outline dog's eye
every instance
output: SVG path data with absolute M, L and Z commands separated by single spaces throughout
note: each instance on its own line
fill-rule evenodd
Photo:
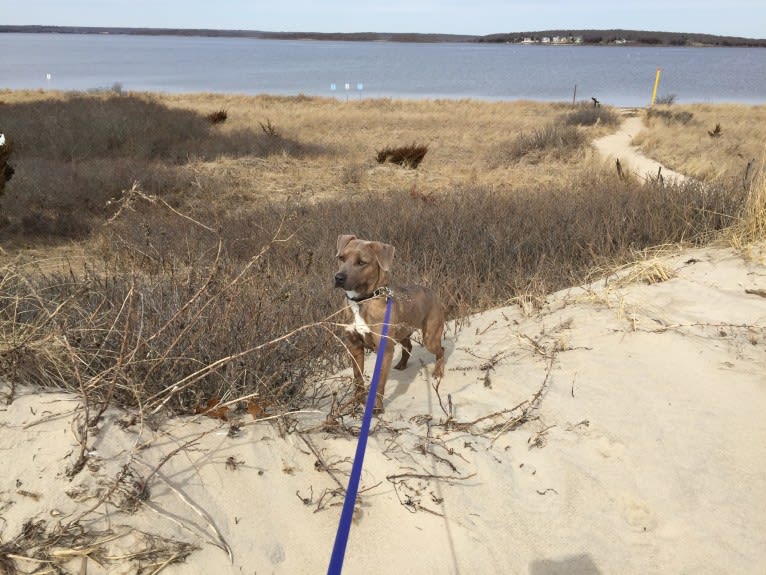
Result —
M 358 266 L 361 267 L 365 267 L 369 262 L 363 260 L 359 260 L 357 263 Z

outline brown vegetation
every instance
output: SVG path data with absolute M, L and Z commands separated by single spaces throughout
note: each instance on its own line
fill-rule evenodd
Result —
M 208 121 L 212 124 L 216 124 L 225 122 L 228 118 L 228 114 L 226 110 L 222 109 L 208 115 L 207 117 Z
M 376 157 L 378 164 L 391 163 L 407 168 L 416 169 L 423 160 L 428 151 L 428 147 L 424 145 L 411 144 L 411 145 L 396 147 L 386 147 L 378 152 Z
M 17 176 L 1 201 L 0 231 L 9 246 L 35 245 L 64 256 L 55 261 L 29 260 L 24 249 L 7 255 L 0 278 L 0 361 L 11 380 L 80 390 L 88 398 L 92 420 L 109 404 L 138 405 L 148 414 L 164 411 L 193 412 L 203 406 L 245 408 L 250 397 L 273 410 L 306 405 L 325 392 L 316 382 L 343 364 L 334 315 L 342 300 L 332 288 L 334 246 L 338 233 L 354 233 L 396 245 L 395 277 L 435 285 L 454 319 L 529 294 L 542 298 L 551 291 L 584 281 L 595 267 L 634 258 L 635 251 L 670 242 L 700 241 L 739 221 L 753 195 L 750 187 L 723 183 L 671 185 L 620 178 L 591 153 L 588 141 L 604 132 L 606 121 L 570 121 L 571 107 L 553 104 L 514 103 L 365 101 L 350 103 L 308 98 L 174 97 L 21 97 L 0 109 L 0 123 L 17 141 Z M 429 140 L 429 160 L 416 171 L 376 165 L 375 149 L 393 138 L 399 141 Z M 206 115 L 225 106 L 230 120 L 212 127 Z M 81 239 L 76 249 L 55 247 L 56 242 Z
M 2 196 L 5 190 L 5 185 L 12 177 L 15 171 L 11 164 L 9 162 L 13 149 L 13 144 L 11 140 L 7 139 L 0 148 L 0 196 Z
M 646 128 L 634 140 L 646 155 L 659 159 L 671 169 L 707 182 L 726 182 L 725 185 L 742 185 L 746 175 L 749 181 L 763 164 L 766 152 L 766 132 L 760 127 L 766 124 L 766 106 L 724 105 L 675 105 L 669 106 L 657 106 L 650 109 L 646 117 Z

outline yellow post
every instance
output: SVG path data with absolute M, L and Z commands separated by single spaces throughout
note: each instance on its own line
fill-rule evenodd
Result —
M 652 96 L 651 103 L 650 105 L 654 105 L 656 101 L 657 92 L 660 81 L 661 72 L 661 68 L 657 68 L 655 81 Z

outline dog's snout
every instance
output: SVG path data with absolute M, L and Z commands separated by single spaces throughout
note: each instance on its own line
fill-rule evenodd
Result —
M 337 272 L 334 277 L 335 283 L 335 287 L 344 287 L 344 286 L 347 276 L 345 272 Z

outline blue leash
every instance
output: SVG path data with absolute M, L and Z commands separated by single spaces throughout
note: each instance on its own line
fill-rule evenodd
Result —
M 376 361 L 366 404 L 355 456 L 350 476 L 330 563 L 327 571 L 328 575 L 340 575 L 341 573 L 358 490 L 373 411 L 376 398 L 376 393 L 385 349 L 393 298 L 388 294 L 387 303 L 380 344 L 377 353 Z

